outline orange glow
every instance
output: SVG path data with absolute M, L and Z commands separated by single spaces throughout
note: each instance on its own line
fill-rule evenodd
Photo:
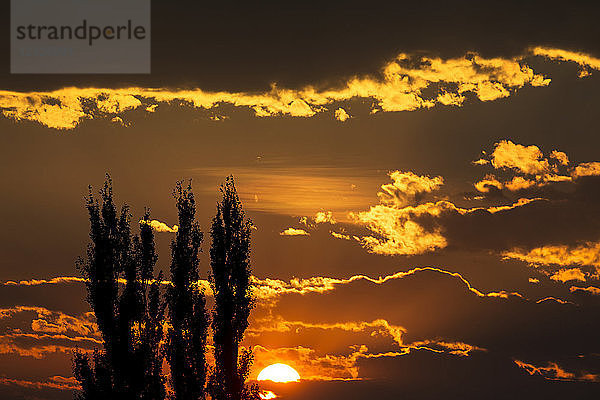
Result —
M 271 391 L 263 391 L 259 393 L 260 398 L 263 400 L 268 400 L 277 398 L 277 395 Z
M 298 372 L 291 367 L 285 364 L 280 363 L 276 363 L 269 366 L 263 369 L 258 375 L 257 380 L 270 380 L 274 382 L 278 382 L 282 383 L 287 382 L 296 382 L 300 380 L 300 376 Z

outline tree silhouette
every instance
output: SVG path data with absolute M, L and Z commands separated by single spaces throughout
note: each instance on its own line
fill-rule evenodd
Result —
M 217 206 L 217 214 L 212 222 L 211 271 L 209 278 L 215 301 L 211 323 L 203 287 L 199 278 L 199 257 L 203 236 L 196 218 L 195 200 L 190 185 L 184 187 L 178 182 L 174 191 L 178 215 L 178 230 L 171 246 L 170 282 L 163 300 L 161 294 L 162 273 L 154 274 L 157 259 L 152 228 L 146 221 L 150 221 L 150 212 L 145 210 L 138 237 L 131 234 L 129 209 L 126 204 L 118 212 L 113 199 L 112 183 L 108 175 L 98 201 L 94 196 L 91 187 L 86 203 L 90 224 L 90 241 L 86 259 L 78 259 L 78 268 L 86 279 L 87 299 L 96 317 L 98 328 L 103 340 L 103 347 L 90 355 L 76 351 L 73 361 L 74 374 L 83 389 L 75 395 L 78 400 L 164 400 L 167 394 L 163 365 L 165 358 L 170 368 L 170 386 L 173 400 L 201 400 L 209 396 L 214 400 L 258 399 L 258 386 L 245 384 L 253 361 L 251 351 L 239 348 L 253 304 L 250 282 L 250 235 L 252 224 L 245 216 L 231 177 L 221 186 L 222 200 Z M 206 355 L 208 332 L 212 325 L 215 365 L 209 377 Z
M 212 323 L 215 364 L 215 369 L 210 381 L 209 389 L 213 400 L 238 400 L 258 397 L 258 390 L 256 386 L 249 386 L 245 384 L 252 362 L 252 355 L 250 350 L 239 351 L 239 346 L 248 325 L 249 314 L 254 304 L 250 282 L 250 239 L 252 224 L 250 220 L 246 218 L 232 177 L 228 177 L 226 181 L 221 187 L 222 200 L 217 205 L 217 213 L 213 220 L 211 229 L 212 243 L 210 252 L 211 266 L 210 282 L 215 300 Z
M 86 204 L 90 222 L 90 240 L 86 259 L 78 259 L 78 268 L 86 279 L 88 301 L 96 317 L 98 328 L 103 338 L 103 349 L 95 351 L 91 357 L 78 351 L 74 357 L 74 373 L 83 390 L 76 396 L 80 399 L 91 400 L 108 398 L 153 400 L 165 398 L 164 379 L 161 373 L 162 357 L 158 349 L 162 336 L 164 305 L 161 301 L 158 284 L 152 277 L 157 258 L 152 228 L 140 223 L 140 237 L 131 235 L 129 208 L 124 204 L 119 214 L 113 200 L 112 183 L 108 175 L 101 193 L 101 202 L 94 198 L 91 188 Z M 150 217 L 149 211 L 145 210 L 144 221 Z M 119 280 L 125 280 L 125 286 L 119 287 Z
M 176 400 L 190 400 L 201 399 L 205 397 L 206 372 L 206 362 L 205 358 L 207 334 L 209 323 L 209 317 L 206 311 L 204 289 L 198 286 L 199 278 L 198 266 L 199 262 L 198 256 L 203 237 L 198 224 L 195 219 L 195 200 L 190 186 L 183 188 L 179 182 L 174 192 L 179 218 L 179 227 L 176 236 L 171 245 L 172 259 L 171 268 L 171 277 L 172 285 L 167 292 L 167 299 L 169 307 L 169 317 L 170 327 L 168 333 L 167 357 L 171 370 L 171 381 Z

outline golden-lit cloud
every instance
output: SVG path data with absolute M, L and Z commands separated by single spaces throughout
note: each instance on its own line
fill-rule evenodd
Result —
M 255 276 L 250 277 L 255 296 L 260 300 L 267 300 L 290 294 L 296 294 L 323 293 L 335 290 L 338 286 L 350 284 L 357 281 L 364 281 L 379 285 L 424 272 L 432 272 L 450 276 L 456 279 L 471 292 L 479 297 L 505 297 L 512 296 L 523 297 L 520 293 L 492 292 L 485 293 L 473 287 L 460 273 L 445 270 L 441 268 L 431 267 L 416 267 L 407 271 L 402 271 L 392 274 L 373 278 L 366 275 L 354 275 L 348 278 L 338 278 L 317 276 L 308 278 L 293 278 L 288 281 L 270 278 L 259 278 Z M 22 312 L 34 312 L 39 315 L 51 317 L 51 321 L 67 321 L 67 317 L 60 317 L 61 314 L 41 307 L 18 306 L 10 309 L 0 309 L 0 319 Z M 73 327 L 82 324 L 80 330 L 74 330 L 77 332 L 95 335 L 96 329 L 95 324 L 89 325 L 91 314 L 87 314 L 83 317 L 73 319 Z M 212 296 L 209 282 L 205 280 L 199 280 L 196 285 L 203 289 L 207 296 Z M 169 280 L 159 282 L 164 285 L 171 285 Z M 55 284 L 63 281 L 58 278 L 54 280 Z
M 486 349 L 473 345 L 461 342 L 453 342 L 430 340 L 423 341 L 417 341 L 410 344 L 410 348 L 425 349 L 436 352 L 447 352 L 450 354 L 460 356 L 468 356 L 471 352 L 476 351 L 487 351 Z
M 19 314 L 26 313 L 31 313 L 35 315 L 31 325 L 32 330 L 37 332 L 52 333 L 62 333 L 73 332 L 82 335 L 98 336 L 97 327 L 92 313 L 86 313 L 79 317 L 74 317 L 58 311 L 52 311 L 43 307 L 31 306 L 17 306 L 10 308 L 0 308 L 0 320 L 13 317 Z
M 523 63 L 528 54 L 514 59 L 496 58 L 485 58 L 471 52 L 464 57 L 444 59 L 437 57 L 419 56 L 402 53 L 382 68 L 382 79 L 366 76 L 351 78 L 338 87 L 319 90 L 312 86 L 296 89 L 286 89 L 274 85 L 267 91 L 256 93 L 217 91 L 156 89 L 135 87 L 115 89 L 101 88 L 67 88 L 46 92 L 28 92 L 0 91 L 0 110 L 5 117 L 18 121 L 33 121 L 53 129 L 72 129 L 82 121 L 104 116 L 124 120 L 117 114 L 136 109 L 154 112 L 159 104 L 185 104 L 198 109 L 213 110 L 224 104 L 251 109 L 257 117 L 289 116 L 296 117 L 311 117 L 333 107 L 335 118 L 343 122 L 350 117 L 348 111 L 335 104 L 357 98 L 372 99 L 374 103 L 373 111 L 409 111 L 421 108 L 430 108 L 440 104 L 446 106 L 462 106 L 466 99 L 465 93 L 471 93 L 481 101 L 491 101 L 510 96 L 514 91 L 528 85 L 535 87 L 548 85 L 551 81 Z M 585 54 L 558 49 L 535 47 L 530 53 L 550 60 L 573 61 L 584 67 L 585 74 L 589 74 L 588 69 L 598 69 L 598 59 Z M 436 89 L 434 95 L 425 95 L 426 89 Z M 219 115 L 218 120 L 228 116 Z
M 173 227 L 169 227 L 167 224 L 157 220 L 140 220 L 139 222 L 140 224 L 144 224 L 150 226 L 154 231 L 159 232 L 177 233 L 178 229 L 178 225 L 173 225 Z
M 517 259 L 531 264 L 569 266 L 575 265 L 584 266 L 592 266 L 600 268 L 600 242 L 588 242 L 579 246 L 551 245 L 534 248 L 530 250 L 514 249 L 503 253 L 503 257 Z
M 445 183 L 441 176 L 432 177 L 426 176 L 420 176 L 412 172 L 394 171 L 388 174 L 393 183 L 381 185 L 381 191 L 377 194 L 381 204 L 370 207 L 368 211 L 350 213 L 350 218 L 356 223 L 366 227 L 375 235 L 365 235 L 359 238 L 359 242 L 371 252 L 379 254 L 394 255 L 420 254 L 442 248 L 448 244 L 439 229 L 427 230 L 413 219 L 425 215 L 439 216 L 448 207 L 453 207 L 449 202 L 426 203 L 413 206 L 408 205 L 417 201 L 423 195 L 439 189 Z
M 553 150 L 550 154 L 550 157 L 555 159 L 561 163 L 563 165 L 568 165 L 569 163 L 569 159 L 566 153 L 557 150 Z
M 482 158 L 471 163 L 482 166 L 489 164 L 504 173 L 513 173 L 513 177 L 502 182 L 492 174 L 486 174 L 484 178 L 474 184 L 477 190 L 484 193 L 489 192 L 490 187 L 494 187 L 499 190 L 506 189 L 513 192 L 560 182 L 572 182 L 582 176 L 600 176 L 600 162 L 585 162 L 571 167 L 568 155 L 562 151 L 553 150 L 546 158 L 538 146 L 534 145 L 527 146 L 515 143 L 509 140 L 501 140 L 495 144 L 493 152 L 489 158 Z
M 512 191 L 516 191 L 530 188 L 531 187 L 536 186 L 536 182 L 533 180 L 528 179 L 520 176 L 515 176 L 509 181 L 504 184 L 504 185 L 508 190 Z
M 314 220 L 316 224 L 325 223 L 335 224 L 336 222 L 331 211 L 320 211 L 318 212 L 317 212 L 314 218 Z
M 575 305 L 575 303 L 568 301 L 563 300 L 552 296 L 548 296 L 548 297 L 543 298 L 536 301 L 536 304 L 538 304 L 550 301 L 565 305 L 568 304 Z
M 582 163 L 578 165 L 573 169 L 571 174 L 574 178 L 586 176 L 600 176 L 600 162 L 588 162 L 586 163 Z
M 382 352 L 371 352 L 368 346 L 359 344 L 349 346 L 345 352 L 336 354 L 328 354 L 320 353 L 316 350 L 305 346 L 270 348 L 259 345 L 253 346 L 253 354 L 255 358 L 255 371 L 251 375 L 251 379 L 265 367 L 274 363 L 284 363 L 290 365 L 299 373 L 303 380 L 318 380 L 322 381 L 341 380 L 360 380 L 366 378 L 360 376 L 358 361 L 362 358 L 400 357 L 409 354 L 413 350 L 425 350 L 437 353 L 445 353 L 460 357 L 469 356 L 472 351 L 485 351 L 487 349 L 461 342 L 454 342 L 439 340 L 425 340 L 412 343 L 393 350 Z
M 523 59 L 485 58 L 471 52 L 464 57 L 444 59 L 437 57 L 419 56 L 402 53 L 382 67 L 381 79 L 368 76 L 351 78 L 339 86 L 320 90 L 312 86 L 296 89 L 281 88 L 274 84 L 268 91 L 255 93 L 219 91 L 154 89 L 134 87 L 117 89 L 97 88 L 66 88 L 49 92 L 22 92 L 0 91 L 0 108 L 4 116 L 19 121 L 24 120 L 33 121 L 54 129 L 73 129 L 83 120 L 106 116 L 112 119 L 124 112 L 138 108 L 153 113 L 159 104 L 187 104 L 194 108 L 213 110 L 224 104 L 251 109 L 257 117 L 289 116 L 296 117 L 311 117 L 332 108 L 337 120 L 346 120 L 349 116 L 347 111 L 336 104 L 356 98 L 373 100 L 373 111 L 409 111 L 441 105 L 461 106 L 466 99 L 465 94 L 470 93 L 481 101 L 490 101 L 510 96 L 512 92 L 526 86 L 547 86 L 551 81 L 524 64 Z M 433 89 L 434 94 L 425 94 L 428 89 Z
M 581 269 L 577 268 L 572 268 L 570 269 L 561 269 L 556 272 L 550 276 L 550 280 L 551 279 L 555 281 L 566 282 L 575 280 L 580 281 L 587 281 L 584 273 Z
M 330 231 L 330 234 L 335 238 L 343 240 L 347 240 L 349 241 L 354 239 L 355 240 L 359 242 L 360 242 L 360 238 L 358 236 L 345 234 L 346 233 L 341 233 L 333 231 Z
M 0 309 L 0 320 L 7 329 L 0 334 L 0 354 L 12 355 L 42 359 L 49 355 L 58 353 L 71 354 L 76 348 L 86 352 L 96 347 L 102 343 L 93 313 L 89 312 L 78 316 L 72 316 L 59 311 L 53 311 L 42 307 L 30 306 L 16 306 L 14 307 Z
M 535 366 L 535 365 L 518 360 L 514 360 L 517 366 L 525 370 L 530 375 L 539 375 L 549 380 L 585 381 L 594 382 L 600 382 L 600 376 L 593 374 L 584 373 L 580 374 L 569 372 L 560 367 L 557 363 L 553 362 L 548 363 L 546 367 Z
M 79 384 L 74 377 L 63 377 L 58 375 L 50 377 L 46 380 L 42 381 L 36 381 L 3 377 L 0 377 L 0 385 L 8 385 L 17 386 L 30 389 L 52 389 L 69 391 L 81 389 L 80 388 Z
M 352 321 L 332 323 L 314 323 L 303 321 L 287 321 L 280 317 L 274 317 L 272 315 L 264 319 L 255 321 L 248 331 L 249 337 L 256 336 L 269 332 L 285 333 L 290 332 L 296 332 L 300 329 L 337 330 L 346 332 L 357 333 L 363 332 L 367 333 L 371 336 L 376 336 L 387 335 L 392 339 L 394 343 L 400 346 L 404 346 L 402 335 L 406 333 L 406 329 L 401 326 L 390 324 L 386 319 L 379 319 L 372 321 L 359 321 L 361 322 Z
M 496 292 L 485 293 L 473 287 L 461 274 L 434 267 L 417 267 L 408 271 L 387 275 L 382 277 L 374 278 L 364 275 L 355 275 L 345 279 L 328 277 L 294 278 L 287 282 L 282 280 L 267 278 L 261 279 L 251 276 L 251 280 L 255 293 L 259 299 L 267 299 L 288 294 L 297 294 L 324 293 L 332 290 L 341 285 L 346 285 L 358 281 L 365 281 L 379 285 L 426 271 L 438 273 L 451 276 L 458 280 L 471 292 L 479 297 L 499 297 L 506 298 L 510 296 L 523 297 L 518 293 Z
M 425 193 L 429 193 L 440 188 L 444 183 L 443 177 L 439 176 L 433 177 L 416 175 L 415 173 L 408 171 L 393 171 L 388 174 L 393 183 L 381 185 L 381 190 L 378 194 L 381 203 L 385 205 L 404 206 L 408 204 L 414 200 L 416 196 Z
M 444 225 L 438 222 L 442 216 L 454 214 L 465 215 L 477 212 L 485 212 L 493 214 L 510 210 L 527 205 L 533 202 L 544 200 L 539 198 L 522 198 L 512 204 L 488 207 L 489 208 L 478 207 L 468 208 L 458 207 L 450 201 L 443 200 L 423 202 L 425 195 L 437 190 L 442 186 L 444 181 L 442 177 L 419 176 L 411 172 L 395 171 L 389 174 L 394 183 L 381 185 L 381 190 L 378 194 L 380 204 L 372 206 L 366 211 L 354 212 L 349 213 L 350 219 L 355 224 L 366 228 L 373 234 L 353 235 L 337 232 L 333 236 L 339 239 L 354 239 L 361 243 L 369 252 L 387 255 L 413 255 L 431 252 L 444 248 L 449 244 L 444 234 Z M 488 176 L 486 180 L 477 183 L 476 187 L 482 191 L 488 191 L 490 186 L 503 186 L 500 182 L 492 176 Z M 419 220 L 423 218 L 427 218 L 435 222 L 426 228 Z
M 571 286 L 569 289 L 571 293 L 578 292 L 582 292 L 587 293 L 593 295 L 599 295 L 600 297 L 600 288 L 592 286 L 584 287 Z
M 310 234 L 306 231 L 302 229 L 298 229 L 290 227 L 280 233 L 281 236 L 309 236 Z
M 344 122 L 350 118 L 350 116 L 346 111 L 346 110 L 342 108 L 338 108 L 337 110 L 336 108 L 334 115 L 336 120 L 341 121 L 339 122 Z
M 491 163 L 497 169 L 503 168 L 514 169 L 525 174 L 533 174 L 531 175 L 546 173 L 549 169 L 549 164 L 547 160 L 543 158 L 541 150 L 536 145 L 526 146 L 516 144 L 509 140 L 502 140 L 496 144 L 492 154 Z
M 546 58 L 555 60 L 571 62 L 575 62 L 583 68 L 580 77 L 584 77 L 590 75 L 589 69 L 600 70 L 600 59 L 584 53 L 560 49 L 538 46 L 532 48 L 531 51 L 534 55 L 546 57 Z
M 378 254 L 393 255 L 407 255 L 420 254 L 442 248 L 447 247 L 447 241 L 439 227 L 429 231 L 411 218 L 415 216 L 423 215 L 427 213 L 438 213 L 442 210 L 433 203 L 419 207 L 407 207 L 400 209 L 381 205 L 373 206 L 367 211 L 353 214 L 356 222 L 365 226 L 377 236 L 367 235 L 360 238 L 362 245 L 371 252 Z
M 489 192 L 491 187 L 493 187 L 499 190 L 503 189 L 503 185 L 494 175 L 488 174 L 483 179 L 479 181 L 474 184 L 475 188 L 480 192 L 485 193 Z
M 50 354 L 57 353 L 71 354 L 76 349 L 90 348 L 97 347 L 102 341 L 89 337 L 76 336 L 74 337 L 63 335 L 40 334 L 30 333 L 10 333 L 8 334 L 0 335 L 0 354 L 10 354 L 17 355 L 21 357 L 31 357 L 37 359 L 41 359 Z
M 466 97 L 459 93 L 454 93 L 443 91 L 438 96 L 436 100 L 439 103 L 446 106 L 461 106 L 466 99 Z
M 10 280 L 0 283 L 0 285 L 5 286 L 28 286 L 51 285 L 65 283 L 84 283 L 86 280 L 80 277 L 57 277 L 49 279 L 36 279 L 24 280 L 16 281 Z

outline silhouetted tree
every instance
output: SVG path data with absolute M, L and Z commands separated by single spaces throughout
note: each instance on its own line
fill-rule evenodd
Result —
M 243 349 L 240 355 L 239 347 L 248 324 L 249 315 L 254 303 L 251 291 L 250 276 L 250 241 L 252 222 L 246 218 L 234 184 L 233 178 L 229 177 L 221 187 L 222 199 L 217 205 L 217 213 L 213 220 L 211 229 L 212 243 L 210 252 L 211 266 L 210 282 L 215 301 L 212 323 L 215 364 L 215 368 L 210 380 L 209 389 L 213 400 L 238 400 L 258 397 L 258 390 L 256 386 L 249 386 L 245 384 L 252 362 L 251 350 Z
M 176 400 L 193 400 L 205 398 L 205 393 L 207 370 L 205 357 L 207 333 L 209 325 L 209 318 L 205 307 L 206 303 L 203 288 L 199 285 L 198 258 L 203 235 L 195 218 L 195 200 L 190 186 L 183 188 L 179 182 L 174 192 L 179 218 L 179 226 L 175 240 L 171 243 L 172 261 L 170 270 L 172 285 L 167 292 L 170 326 L 168 333 L 167 357 L 171 370 L 171 381 Z
M 112 183 L 108 175 L 101 193 L 101 202 L 94 198 L 91 188 L 86 204 L 90 222 L 90 240 L 86 258 L 78 260 L 78 268 L 86 279 L 88 301 L 96 317 L 98 327 L 103 340 L 103 349 L 95 351 L 91 357 L 83 353 L 76 353 L 74 357 L 74 373 L 83 390 L 76 397 L 86 400 L 107 399 L 132 399 L 159 400 L 165 398 L 164 379 L 161 372 L 162 356 L 159 350 L 162 337 L 162 327 L 164 319 L 164 304 L 160 301 L 159 282 L 153 281 L 153 272 L 157 260 L 152 229 L 146 224 L 140 224 L 140 236 L 132 237 L 130 229 L 130 216 L 128 207 L 124 205 L 119 214 L 113 200 Z M 150 214 L 146 211 L 143 220 L 149 220 Z M 124 280 L 124 285 L 119 285 L 120 280 Z
M 78 267 L 86 279 L 88 301 L 95 315 L 104 346 L 90 355 L 79 352 L 74 355 L 74 373 L 82 388 L 76 398 L 83 400 L 163 400 L 166 396 L 166 380 L 162 372 L 164 359 L 168 360 L 173 398 L 177 400 L 203 400 L 209 392 L 213 400 L 258 399 L 258 387 L 245 384 L 253 361 L 251 351 L 240 347 L 253 303 L 250 284 L 250 235 L 252 224 L 245 216 L 231 177 L 220 187 L 224 199 L 218 204 L 211 231 L 212 238 L 210 282 L 215 301 L 212 324 L 215 364 L 209 380 L 206 353 L 210 317 L 206 309 L 205 289 L 199 279 L 199 257 L 203 236 L 196 218 L 195 200 L 190 185 L 184 188 L 179 182 L 174 191 L 178 215 L 178 230 L 171 246 L 170 284 L 166 292 L 166 301 L 161 300 L 162 273 L 153 277 L 157 259 L 152 228 L 149 224 L 150 214 L 147 209 L 140 224 L 140 236 L 131 235 L 129 210 L 126 205 L 118 212 L 114 204 L 111 180 L 107 177 L 99 201 L 90 193 L 86 203 L 90 222 L 90 240 L 86 258 L 78 260 Z M 167 321 L 168 325 L 166 337 L 162 333 Z M 168 319 L 164 315 L 168 306 Z

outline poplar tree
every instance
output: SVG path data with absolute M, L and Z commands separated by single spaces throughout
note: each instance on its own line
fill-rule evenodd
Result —
M 91 354 L 76 352 L 74 358 L 74 374 L 83 389 L 75 396 L 81 400 L 130 399 L 149 400 L 164 400 L 166 395 L 163 359 L 169 363 L 171 388 L 174 400 L 203 400 L 209 393 L 213 400 L 259 399 L 257 386 L 246 384 L 252 362 L 252 351 L 240 347 L 254 303 L 251 291 L 250 248 L 251 221 L 246 218 L 231 176 L 221 187 L 222 201 L 217 204 L 217 213 L 212 223 L 211 268 L 209 279 L 214 296 L 212 323 L 206 308 L 206 297 L 199 276 L 199 257 L 203 236 L 196 218 L 196 204 L 190 185 L 177 184 L 174 193 L 178 214 L 178 230 L 171 246 L 170 282 L 163 302 L 160 287 L 163 277 L 154 273 L 157 259 L 152 228 L 149 224 L 150 212 L 146 210 L 140 224 L 140 235 L 131 234 L 129 209 L 125 204 L 119 212 L 114 204 L 111 180 L 108 175 L 98 201 L 90 190 L 86 203 L 90 224 L 90 241 L 86 258 L 78 260 L 78 268 L 86 279 L 87 299 L 95 315 L 103 346 Z M 209 375 L 206 359 L 208 331 L 212 325 L 215 365 Z M 165 325 L 168 333 L 162 335 Z
M 168 341 L 166 354 L 170 365 L 171 373 L 171 382 L 176 400 L 193 400 L 205 398 L 205 392 L 207 371 L 205 355 L 209 321 L 209 317 L 205 307 L 206 302 L 203 288 L 199 284 L 199 273 L 198 268 L 200 247 L 203 240 L 203 235 L 195 218 L 196 209 L 194 196 L 189 185 L 185 188 L 178 182 L 174 192 L 179 217 L 178 230 L 171 246 L 172 260 L 170 269 L 172 286 L 167 290 L 168 312 L 170 326 L 168 332 Z
M 250 243 L 252 224 L 246 217 L 237 193 L 233 178 L 229 176 L 220 189 L 223 198 L 217 205 L 217 212 L 212 222 L 211 232 L 212 242 L 210 251 L 211 271 L 209 278 L 215 301 L 213 312 L 212 325 L 214 348 L 215 368 L 210 381 L 210 392 L 213 400 L 236 400 L 258 398 L 258 390 L 256 386 L 249 386 L 245 384 L 252 362 L 251 350 L 245 349 L 240 350 L 240 345 L 249 322 L 249 316 L 254 304 L 251 290 Z
M 114 204 L 111 179 L 108 175 L 100 194 L 101 202 L 94 197 L 91 188 L 86 203 L 90 224 L 90 241 L 86 258 L 78 260 L 77 267 L 86 279 L 87 299 L 96 317 L 98 328 L 103 340 L 103 348 L 89 355 L 77 351 L 74 357 L 74 374 L 83 389 L 77 395 L 78 399 L 91 400 L 112 398 L 125 399 L 163 400 L 165 396 L 164 381 L 161 371 L 162 359 L 159 344 L 162 339 L 162 326 L 164 318 L 164 305 L 160 299 L 158 284 L 153 277 L 156 260 L 153 229 L 145 224 L 140 224 L 140 236 L 132 236 L 130 228 L 131 217 L 128 206 L 124 205 L 119 212 Z M 150 213 L 146 210 L 144 220 L 150 219 Z

